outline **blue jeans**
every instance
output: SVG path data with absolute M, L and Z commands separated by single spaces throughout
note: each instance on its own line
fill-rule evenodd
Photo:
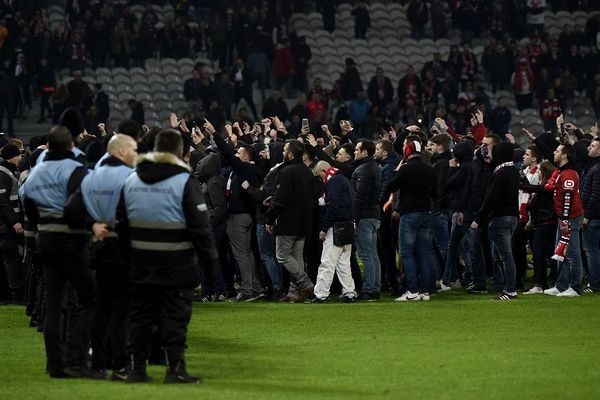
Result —
M 426 293 L 434 291 L 435 286 L 434 277 L 432 274 L 434 265 L 433 248 L 433 237 L 432 233 L 433 219 L 430 212 L 413 212 L 401 216 L 399 224 L 399 247 L 407 283 L 407 288 L 410 292 L 415 293 L 421 292 Z
M 492 249 L 492 253 L 495 259 L 499 261 L 500 265 L 500 269 L 504 283 L 504 292 L 512 293 L 516 291 L 516 267 L 512 251 L 512 237 L 515 231 L 518 222 L 517 217 L 511 216 L 504 216 L 491 219 L 488 228 L 488 233 Z
M 443 211 L 433 217 L 433 239 L 435 248 L 439 254 L 433 257 L 436 262 L 437 270 L 434 276 L 437 279 L 443 275 L 446 262 L 449 242 L 450 234 L 450 216 L 447 211 Z
M 275 256 L 275 236 L 267 232 L 264 224 L 257 224 L 256 229 L 258 246 L 261 260 L 268 274 L 271 281 L 273 290 L 276 291 L 282 289 L 282 273 L 281 268 L 277 263 Z
M 588 261 L 589 277 L 589 285 L 592 290 L 596 292 L 600 292 L 600 219 L 592 219 L 583 231 L 583 247 Z
M 380 224 L 380 220 L 373 218 L 359 220 L 356 227 L 356 245 L 359 256 L 363 264 L 364 279 L 362 291 L 368 293 L 379 293 L 381 286 L 381 267 L 377 251 L 377 234 Z
M 452 222 L 445 261 L 445 266 L 442 280 L 445 285 L 450 285 L 451 282 L 458 279 L 457 272 L 457 265 L 462 245 L 462 242 L 469 228 L 465 223 L 459 226 L 456 214 L 452 215 Z
M 558 262 L 557 271 L 556 287 L 561 291 L 567 290 L 570 287 L 581 295 L 581 290 L 583 275 L 583 266 L 581 254 L 581 250 L 580 231 L 582 227 L 583 217 L 570 219 L 570 237 L 568 245 L 565 252 L 565 260 L 562 262 Z M 560 224 L 557 230 L 557 237 L 556 244 L 559 240 L 561 235 Z
M 470 258 L 472 270 L 472 279 L 474 284 L 477 288 L 482 289 L 486 287 L 486 277 L 483 247 L 483 238 L 484 232 L 481 228 L 477 229 L 473 229 L 469 228 L 470 234 L 470 252 L 471 258 Z

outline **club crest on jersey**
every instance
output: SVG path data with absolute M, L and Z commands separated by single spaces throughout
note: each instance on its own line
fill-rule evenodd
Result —
M 564 184 L 564 188 L 570 189 L 575 187 L 575 182 L 572 180 L 565 180 L 563 186 Z

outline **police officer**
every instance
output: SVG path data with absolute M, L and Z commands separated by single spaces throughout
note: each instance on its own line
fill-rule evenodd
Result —
M 61 126 L 55 126 L 50 131 L 47 156 L 42 166 L 34 167 L 19 193 L 26 213 L 30 221 L 38 224 L 38 247 L 41 257 L 44 261 L 44 273 L 47 296 L 44 337 L 48 362 L 47 369 L 51 378 L 79 377 L 95 377 L 94 372 L 85 367 L 89 346 L 90 329 L 94 305 L 94 282 L 89 266 L 89 237 L 85 229 L 73 229 L 68 226 L 63 215 L 64 207 L 68 197 L 76 191 L 87 171 L 85 167 L 74 159 L 73 149 L 73 139 L 69 130 Z M 63 333 L 63 321 L 62 308 L 67 283 L 71 284 L 77 295 L 81 310 L 70 332 L 70 344 L 68 352 Z
M 13 144 L 6 144 L 0 151 L 2 158 L 0 161 L 0 263 L 6 268 L 7 276 L 13 304 L 24 304 L 24 275 L 21 260 L 18 252 L 17 235 L 23 235 L 23 229 L 20 221 L 18 199 L 18 183 L 15 173 L 20 162 L 21 156 L 19 148 Z
M 164 383 L 198 383 L 202 380 L 187 373 L 184 356 L 186 345 L 187 327 L 191 317 L 194 289 L 199 283 L 199 263 L 204 263 L 210 268 L 217 268 L 218 258 L 213 239 L 207 209 L 200 184 L 190 175 L 191 168 L 182 161 L 183 143 L 180 133 L 166 129 L 157 135 L 153 152 L 138 157 L 136 171 L 128 177 L 123 190 L 123 200 L 119 215 L 124 211 L 124 217 L 119 226 L 119 235 L 126 235 L 130 241 L 132 260 L 130 279 L 131 283 L 130 343 L 131 363 L 126 382 L 134 383 L 150 381 L 146 371 L 147 355 L 151 340 L 153 325 L 158 325 L 168 366 Z
M 127 334 L 128 302 L 129 290 L 128 268 L 126 260 L 119 248 L 118 237 L 115 232 L 116 212 L 121 192 L 127 178 L 133 171 L 132 167 L 137 153 L 137 142 L 128 135 L 117 134 L 110 139 L 107 150 L 109 155 L 89 174 L 83 179 L 80 190 L 70 198 L 65 209 L 65 217 L 70 224 L 75 226 L 83 224 L 91 227 L 94 234 L 92 241 L 92 268 L 96 269 L 97 302 L 92 335 L 92 368 L 102 374 L 110 364 L 113 369 L 112 380 L 125 380 L 128 358 L 126 342 Z

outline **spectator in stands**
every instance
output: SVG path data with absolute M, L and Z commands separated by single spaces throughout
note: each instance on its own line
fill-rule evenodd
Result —
M 420 104 L 420 100 L 422 95 L 422 87 L 420 78 L 415 74 L 414 67 L 410 64 L 407 69 L 407 73 L 404 77 L 400 79 L 397 90 L 399 106 L 401 108 L 405 107 L 406 101 L 411 100 L 415 104 Z
M 125 25 L 125 20 L 121 17 L 117 23 L 111 37 L 111 44 L 112 54 L 115 61 L 115 65 L 118 67 L 128 68 L 129 64 L 129 60 L 131 53 L 131 42 L 130 44 L 131 34 Z
M 290 111 L 290 115 L 298 115 L 300 119 L 307 118 L 308 118 L 308 110 L 306 106 L 306 97 L 303 93 L 299 94 L 297 99 L 297 103 Z
M 354 30 L 356 39 L 366 39 L 367 30 L 371 25 L 370 15 L 367 6 L 363 0 L 360 0 L 355 6 L 351 13 L 352 16 L 354 16 L 355 24 Z
M 223 109 L 225 111 L 225 115 L 228 120 L 231 120 L 231 110 L 234 99 L 235 94 L 233 85 L 231 82 L 230 77 L 228 73 L 222 73 L 216 77 L 214 86 L 215 96 L 216 100 Z
M 422 0 L 411 0 L 406 12 L 407 16 L 407 19 L 411 25 L 411 37 L 414 39 L 419 40 L 425 36 L 425 26 L 429 19 L 429 12 L 428 7 L 426 2 Z
M 432 0 L 430 8 L 431 16 L 431 21 L 433 37 L 433 41 L 443 38 L 447 38 L 447 27 L 446 21 L 448 17 L 450 12 L 449 7 L 447 3 L 441 0 Z
M 30 111 L 32 108 L 32 104 L 30 88 L 31 82 L 31 76 L 25 55 L 22 53 L 17 56 L 17 61 L 14 74 L 19 90 L 19 102 L 15 108 L 18 117 L 24 117 L 25 105 Z
M 363 86 L 360 74 L 354 61 L 354 59 L 350 58 L 346 58 L 345 63 L 346 67 L 345 72 L 342 73 L 340 78 L 341 84 L 342 94 L 345 100 L 351 100 L 355 98 L 358 91 L 362 90 Z
M 513 67 L 513 60 L 511 54 L 507 53 L 505 46 L 501 43 L 499 43 L 491 48 L 487 48 L 482 58 L 482 63 L 490 78 L 490 81 L 492 85 L 492 92 L 494 93 L 498 90 L 505 90 L 510 80 Z
M 200 115 L 200 111 L 203 107 L 202 100 L 204 93 L 205 87 L 203 83 L 205 76 L 203 69 L 204 65 L 203 63 L 198 63 L 192 71 L 192 76 L 185 81 L 183 90 L 185 99 L 188 104 L 188 111 L 193 117 Z
M 392 102 L 394 94 L 393 86 L 389 78 L 385 76 L 383 69 L 384 68 L 378 67 L 376 71 L 376 75 L 372 77 L 368 85 L 368 97 L 373 107 L 376 107 L 380 114 L 383 114 L 388 105 Z
M 544 13 L 546 6 L 546 0 L 527 0 L 527 23 L 528 29 L 530 34 L 536 34 L 540 36 L 544 35 Z
M 143 125 L 144 123 L 145 125 L 145 116 L 143 104 L 139 101 L 134 99 L 129 99 L 131 100 L 128 100 L 127 104 L 131 111 L 130 119 L 131 119 L 138 122 Z
M 98 123 L 106 123 L 110 114 L 109 98 L 102 88 L 102 84 L 98 83 L 94 84 L 95 93 L 93 101 L 93 105 L 96 109 L 97 119 Z
M 327 111 L 325 105 L 322 101 L 319 93 L 313 92 L 310 99 L 311 100 L 306 103 L 306 107 L 308 111 L 308 117 L 310 121 L 317 119 L 317 115 L 319 112 L 321 117 L 325 115 Z
M 294 55 L 296 70 L 294 87 L 298 89 L 304 93 L 307 89 L 307 74 L 309 66 L 309 62 L 312 57 L 312 53 L 310 47 L 306 43 L 306 36 L 300 36 L 297 41 L 293 43 L 292 50 Z
M 313 82 L 313 87 L 309 90 L 308 94 L 308 98 L 312 98 L 312 94 L 314 93 L 318 93 L 323 104 L 327 107 L 329 106 L 329 95 L 327 91 L 322 87 L 322 82 L 321 78 L 317 77 L 316 77 Z
M 252 111 L 254 117 L 256 120 L 258 116 L 253 98 L 252 88 L 250 80 L 251 79 L 242 59 L 237 58 L 235 65 L 231 71 L 230 76 L 231 81 L 234 83 L 234 90 L 235 96 L 234 107 L 237 108 L 241 99 L 244 99 Z
M 562 112 L 562 108 L 560 100 L 555 96 L 554 90 L 550 87 L 544 97 L 540 99 L 540 114 L 543 122 L 544 130 L 556 133 L 557 129 L 556 120 Z
M 356 138 L 371 138 L 373 133 L 368 131 L 367 130 L 367 118 L 369 110 L 371 104 L 367 98 L 366 94 L 363 90 L 359 90 L 357 94 L 356 98 L 350 102 L 349 109 L 350 120 L 351 120 L 354 127 Z
M 86 45 L 83 41 L 80 32 L 76 31 L 73 34 L 72 40 L 68 47 L 66 51 L 67 57 L 69 61 L 69 66 L 72 72 L 78 71 L 85 71 L 87 66 L 88 56 L 88 50 Z
M 288 98 L 292 97 L 292 92 L 293 78 L 296 73 L 296 67 L 293 53 L 288 44 L 287 38 L 277 45 L 277 47 L 273 61 L 273 67 L 278 89 Z
M 287 105 L 285 101 L 283 100 L 279 91 L 273 91 L 269 97 L 264 103 L 262 112 L 263 118 L 267 118 L 271 117 L 276 116 L 282 121 L 286 121 L 289 117 L 289 113 Z
M 251 84 L 256 80 L 261 93 L 262 102 L 265 103 L 265 91 L 268 84 L 271 67 L 270 61 L 266 53 L 261 48 L 256 45 L 254 45 L 246 61 L 246 66 L 251 78 Z
M 533 100 L 533 92 L 535 83 L 535 79 L 527 58 L 522 56 L 518 61 L 516 65 L 515 71 L 511 80 L 513 88 L 515 93 L 515 97 L 518 109 L 522 110 L 526 108 L 530 108 Z
M 510 131 L 511 113 L 509 109 L 506 105 L 504 98 L 500 97 L 498 99 L 496 107 L 492 111 L 490 118 L 490 128 L 494 133 L 500 137 L 502 137 Z
M 40 59 L 40 66 L 38 78 L 38 82 L 40 87 L 40 115 L 37 123 L 44 123 L 46 119 L 45 114 L 52 115 L 52 109 L 50 105 L 50 100 L 56 88 L 56 82 L 55 71 L 52 65 L 50 65 L 46 59 Z

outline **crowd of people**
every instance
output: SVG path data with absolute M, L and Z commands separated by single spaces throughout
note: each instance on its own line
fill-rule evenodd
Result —
M 2 138 L 0 173 L 2 236 L 0 252 L 4 266 L 0 288 L 4 303 L 25 304 L 31 323 L 44 333 L 50 377 L 108 378 L 106 369 L 113 368 L 112 380 L 147 382 L 146 365 L 152 343 L 167 355 L 167 383 L 197 383 L 200 379 L 187 374 L 184 358 L 186 327 L 192 313 L 192 301 L 312 303 L 378 301 L 386 291 L 398 302 L 429 301 L 436 293 L 462 289 L 477 296 L 494 290 L 498 301 L 515 301 L 520 289 L 524 295 L 542 294 L 564 298 L 600 291 L 600 209 L 600 144 L 596 125 L 587 133 L 558 117 L 557 134 L 522 132 L 532 143 L 522 149 L 510 133 L 501 137 L 486 128 L 481 110 L 472 115 L 469 131 L 458 133 L 440 117 L 428 131 L 414 124 L 401 131 L 387 130 L 377 141 L 356 138 L 354 126 L 346 119 L 340 123 L 340 135 L 333 135 L 326 124 L 313 131 L 307 118 L 296 135 L 275 116 L 251 124 L 245 121 L 219 125 L 206 120 L 199 124 L 171 115 L 170 128 L 150 127 L 125 119 L 114 132 L 100 124 L 98 136 L 87 134 L 78 108 L 68 108 L 46 136 L 32 138 L 27 149 L 20 140 Z M 528 248 L 532 252 L 533 285 L 527 288 Z M 88 361 L 90 342 L 94 351 Z
M 287 46 L 295 41 L 285 19 L 262 33 L 284 66 L 276 80 L 281 89 L 265 99 L 260 117 L 252 102 L 252 82 L 265 91 L 269 81 L 255 77 L 251 64 L 269 65 L 254 35 L 258 21 L 275 20 L 268 15 L 285 16 L 300 3 L 267 2 L 259 7 L 226 9 L 223 30 L 242 29 L 244 44 L 240 48 L 225 35 L 225 48 L 217 52 L 227 66 L 212 83 L 199 63 L 183 89 L 190 108 L 183 119 L 173 113 L 165 126 L 146 126 L 138 101 L 131 104 L 132 116 L 115 127 L 107 126 L 108 102 L 99 85 L 92 90 L 78 71 L 54 114 L 55 125 L 46 135 L 32 137 L 28 144 L 0 134 L 0 299 L 4 304 L 25 304 L 31 325 L 43 332 L 50 378 L 84 377 L 137 383 L 149 381 L 147 362 L 167 364 L 165 383 L 199 383 L 201 379 L 188 373 L 185 361 L 186 336 L 194 301 L 244 303 L 262 301 L 284 303 L 375 302 L 388 293 L 396 302 L 429 301 L 439 292 L 464 290 L 475 296 L 493 292 L 497 301 L 514 301 L 521 295 L 543 294 L 565 299 L 600 292 L 600 142 L 597 125 L 583 131 L 561 115 L 561 99 L 544 99 L 545 133 L 513 132 L 527 138 L 517 140 L 507 129 L 511 117 L 501 99 L 491 113 L 473 80 L 478 64 L 469 49 L 454 49 L 447 63 L 438 53 L 419 73 L 411 68 L 395 87 L 381 69 L 364 90 L 356 61 L 347 58 L 346 70 L 331 92 L 324 89 L 317 78 L 310 89 L 290 66 L 298 54 Z M 540 87 L 567 100 L 597 77 L 596 63 L 570 61 L 577 84 L 570 93 L 563 86 L 563 64 L 555 62 L 567 49 L 579 51 L 576 33 L 546 51 L 534 36 L 527 48 L 504 50 L 501 28 L 483 59 L 493 84 L 502 90 L 508 75 L 496 76 L 492 71 L 501 61 L 515 66 L 513 84 L 519 104 L 526 106 L 534 96 L 516 89 Z M 141 23 L 126 11 L 128 2 L 69 2 L 72 29 L 57 36 L 44 29 L 35 30 L 50 42 L 62 36 L 73 50 L 89 36 L 85 30 L 111 20 L 121 42 L 130 39 L 129 26 Z M 38 66 L 74 62 L 72 57 L 59 56 L 28 68 L 31 54 L 19 53 L 14 71 L 34 71 Z M 112 43 L 112 59 L 93 57 L 94 62 L 130 66 L 131 58 Z M 0 93 L 9 87 L 25 96 L 24 86 L 7 73 L 0 76 Z M 156 42 L 175 57 L 185 57 L 163 31 Z M 7 21 L 0 24 L 25 38 L 26 25 Z M 15 42 L 6 41 L 2 53 L 4 62 L 15 55 Z M 298 89 L 298 103 L 289 111 L 283 97 Z M 47 112 L 53 89 L 42 93 L 42 113 Z M 424 3 L 415 0 L 407 10 L 419 12 Z M 367 20 L 364 7 L 357 6 L 355 16 Z M 237 105 L 244 98 L 252 114 Z M 530 264 L 534 268 L 532 283 L 526 275 Z M 32 26 L 44 27 L 41 15 Z M 11 108 L 2 102 L 0 114 Z M 88 61 L 73 70 L 84 71 Z M 412 34 L 425 34 L 418 26 Z M 151 10 L 146 25 L 152 27 Z M 503 12 L 495 1 L 494 12 Z M 544 27 L 534 26 L 539 36 Z

